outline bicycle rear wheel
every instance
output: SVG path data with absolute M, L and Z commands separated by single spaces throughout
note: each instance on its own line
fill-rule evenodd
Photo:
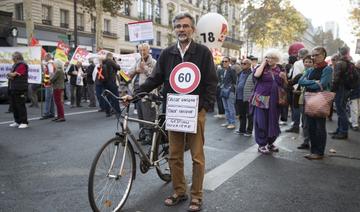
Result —
M 125 148 L 125 138 L 118 136 L 105 143 L 97 154 L 91 166 L 88 185 L 88 195 L 91 207 L 95 211 L 118 211 L 122 208 L 126 201 L 131 189 L 134 178 L 135 180 L 136 164 L 134 151 L 130 142 L 127 143 L 127 148 Z M 120 167 L 123 162 L 123 168 L 120 175 Z
M 156 145 L 154 153 L 154 161 L 157 161 L 156 169 L 157 173 L 160 178 L 161 179 L 166 182 L 170 182 L 171 181 L 171 177 L 169 165 L 168 161 L 169 159 L 169 143 L 166 135 L 160 132 L 159 131 L 159 135 L 156 141 Z

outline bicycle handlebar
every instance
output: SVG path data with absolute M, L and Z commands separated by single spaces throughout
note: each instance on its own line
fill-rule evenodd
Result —
M 133 99 L 129 101 L 129 103 L 136 102 L 145 97 L 146 100 L 157 103 L 161 103 L 164 99 L 164 98 L 158 95 L 152 93 L 142 92 L 137 94 L 136 94 L 134 98 Z M 124 102 L 125 102 L 122 98 L 117 96 L 109 90 L 105 89 L 102 93 L 101 96 L 104 98 L 108 98 L 106 97 L 108 94 L 112 96 L 117 100 Z

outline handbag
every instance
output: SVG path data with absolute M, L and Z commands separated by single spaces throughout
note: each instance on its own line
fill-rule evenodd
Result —
M 305 92 L 304 96 L 305 102 L 305 114 L 311 117 L 324 118 L 328 117 L 330 113 L 331 109 L 331 106 L 335 97 L 335 93 L 333 92 L 327 91 L 323 91 L 323 89 L 320 83 L 318 83 L 322 91 L 318 92 Z
M 270 96 L 265 96 L 257 94 L 254 93 L 250 100 L 251 105 L 258 107 L 258 108 L 267 109 L 269 108 L 269 104 Z
M 285 88 L 282 87 L 277 85 L 278 96 L 278 100 L 277 104 L 280 106 L 287 106 L 288 104 L 287 92 Z M 275 83 L 275 78 L 273 72 L 271 71 L 272 78 Z
M 287 106 L 288 104 L 287 92 L 283 87 L 279 86 L 278 87 L 278 105 L 281 106 Z
M 229 98 L 231 91 L 231 86 L 228 88 L 222 87 L 220 91 L 220 97 L 225 98 Z

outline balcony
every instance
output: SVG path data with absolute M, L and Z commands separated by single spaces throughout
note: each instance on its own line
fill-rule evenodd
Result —
M 42 24 L 47 25 L 52 25 L 52 24 L 51 20 L 49 20 L 43 19 L 42 22 Z
M 77 30 L 80 31 L 84 31 L 84 26 L 77 26 Z
M 67 23 L 60 23 L 60 27 L 63 28 L 69 28 L 69 24 Z
M 107 31 L 103 31 L 103 35 L 107 37 L 116 38 L 117 38 L 117 34 L 115 33 L 114 33 Z

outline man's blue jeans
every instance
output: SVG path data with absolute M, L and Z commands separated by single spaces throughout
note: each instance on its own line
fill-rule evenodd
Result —
M 226 119 L 227 117 L 228 124 L 235 124 L 235 105 L 235 93 L 233 92 L 231 92 L 228 98 L 222 98 L 223 103 L 225 111 Z
M 351 92 L 343 87 L 345 86 L 340 86 L 338 90 L 336 91 L 335 100 L 336 111 L 338 116 L 338 126 L 336 132 L 340 134 L 347 134 L 349 126 L 348 119 L 346 111 L 346 107 L 347 103 L 350 93 Z
M 53 88 L 51 87 L 45 87 L 45 105 L 44 116 L 54 116 L 54 107 L 53 92 Z
M 100 109 L 105 111 L 106 109 L 107 104 L 104 99 L 101 95 L 104 89 L 104 86 L 101 84 L 96 84 L 95 91 L 96 89 L 96 96 L 98 100 Z

